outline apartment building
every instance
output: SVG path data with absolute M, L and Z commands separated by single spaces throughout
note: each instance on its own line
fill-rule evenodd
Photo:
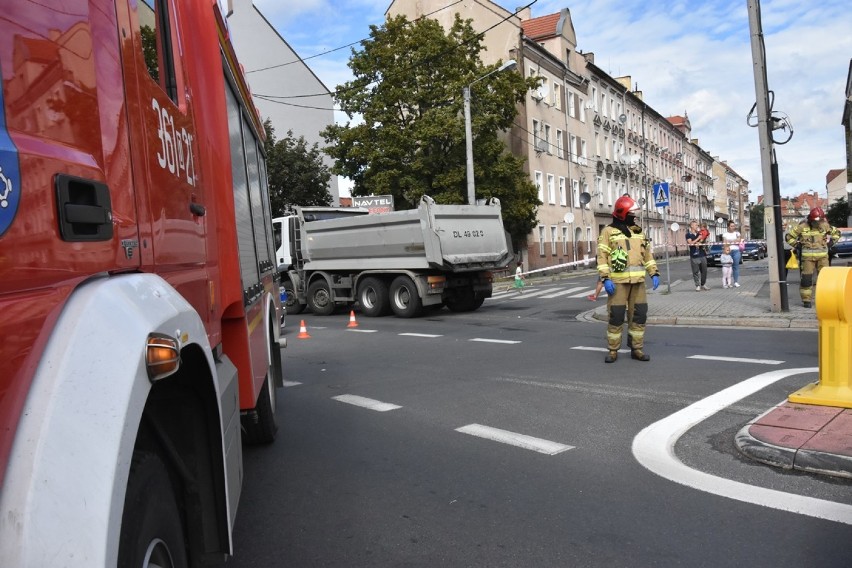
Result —
M 326 143 L 319 133 L 334 122 L 334 102 L 329 90 L 254 5 L 252 0 L 227 0 L 228 24 L 238 56 L 245 69 L 254 96 L 253 100 L 264 119 L 270 119 L 277 139 L 284 138 L 291 129 L 296 137 L 303 135 L 309 146 L 317 143 L 321 149 Z M 335 204 L 339 201 L 338 177 L 331 176 L 329 191 Z M 324 163 L 330 167 L 334 164 L 329 156 L 323 156 Z
M 593 54 L 577 50 L 577 38 L 569 9 L 532 19 L 528 7 L 515 14 L 488 0 L 391 0 L 387 16 L 405 15 L 409 19 L 431 17 L 448 30 L 457 14 L 473 21 L 473 29 L 485 31 L 483 42 L 487 49 L 480 55 L 486 65 L 514 58 L 522 74 L 540 78 L 540 87 L 529 93 L 507 138 L 507 147 L 512 153 L 526 157 L 529 176 L 538 189 L 537 223 L 521 252 L 531 270 L 594 259 L 599 231 L 611 221 L 613 203 L 626 192 L 642 204 L 641 222 L 656 247 L 683 250 L 684 231 L 690 219 L 699 219 L 712 227 L 720 218 L 739 217 L 748 199 L 748 182 L 725 165 L 714 175 L 715 160 L 693 137 L 688 116 L 664 116 L 645 102 L 642 93 L 629 77 L 613 77 L 595 64 Z M 669 182 L 670 204 L 666 209 L 655 207 L 654 183 Z M 729 194 L 735 197 L 736 209 L 728 207 Z M 672 223 L 678 223 L 680 232 L 672 230 Z

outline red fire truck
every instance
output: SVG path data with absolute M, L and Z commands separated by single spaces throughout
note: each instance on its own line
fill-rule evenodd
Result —
M 229 39 L 225 18 L 217 0 L 67 0 L 3 2 L 0 47 L 0 510 L 0 567 L 84 566 L 194 566 L 221 559 L 232 551 L 232 530 L 242 483 L 242 442 L 271 443 L 276 433 L 275 390 L 281 383 L 279 297 L 262 141 L 263 129 Z

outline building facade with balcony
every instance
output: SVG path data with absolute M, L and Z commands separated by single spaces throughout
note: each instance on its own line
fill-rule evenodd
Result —
M 626 192 L 642 204 L 641 223 L 656 246 L 684 250 L 684 228 L 693 217 L 714 226 L 718 211 L 724 210 L 717 197 L 724 186 L 713 181 L 714 160 L 692 137 L 688 115 L 667 117 L 648 105 L 630 77 L 613 77 L 594 64 L 594 54 L 577 50 L 577 39 L 569 9 L 532 19 L 529 7 L 513 13 L 487 0 L 392 0 L 386 16 L 405 15 L 409 20 L 429 16 L 449 30 L 457 13 L 464 19 L 472 19 L 474 30 L 484 30 L 482 60 L 486 65 L 515 58 L 520 73 L 540 78 L 540 88 L 529 92 L 506 139 L 508 148 L 513 154 L 525 157 L 530 178 L 538 189 L 537 223 L 524 246 L 515 245 L 530 269 L 545 268 L 595 259 L 597 235 L 611 220 L 614 201 Z M 665 211 L 656 207 L 653 192 L 654 183 L 669 181 L 670 205 Z M 679 233 L 671 230 L 673 221 L 683 227 Z M 741 187 L 747 188 L 747 182 L 738 177 Z

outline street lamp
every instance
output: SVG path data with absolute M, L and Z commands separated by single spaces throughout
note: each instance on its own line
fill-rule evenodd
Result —
M 468 203 L 475 206 L 475 186 L 474 177 L 473 154 L 472 125 L 471 122 L 471 86 L 493 74 L 513 69 L 518 65 L 515 60 L 510 59 L 494 70 L 478 78 L 463 88 L 466 149 L 466 168 Z

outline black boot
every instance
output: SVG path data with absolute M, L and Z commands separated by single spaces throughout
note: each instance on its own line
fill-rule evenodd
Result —
M 610 350 L 605 358 L 605 363 L 612 363 L 616 361 L 618 354 L 618 352 L 614 350 Z
M 631 358 L 636 360 L 643 361 L 649 361 L 650 359 L 649 355 L 645 354 L 641 349 L 631 350 Z

